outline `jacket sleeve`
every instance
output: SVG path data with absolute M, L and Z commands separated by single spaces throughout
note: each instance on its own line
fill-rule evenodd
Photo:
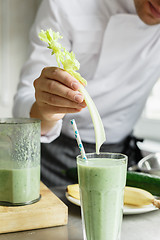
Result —
M 18 85 L 17 92 L 14 98 L 13 113 L 13 117 L 17 117 L 30 118 L 30 111 L 32 106 L 35 101 L 35 93 L 33 85 L 34 80 L 40 76 L 41 72 L 44 67 L 53 66 L 57 66 L 55 57 L 51 55 L 50 49 L 47 48 L 46 44 L 39 39 L 38 35 L 41 29 L 46 30 L 50 28 L 64 36 L 62 40 L 62 44 L 70 51 L 71 47 L 71 42 L 68 37 L 65 26 L 61 27 L 61 16 L 59 13 L 59 7 L 57 3 L 59 1 L 43 0 L 41 4 L 34 22 L 30 31 L 29 40 L 29 51 L 28 58 L 23 67 L 20 74 L 20 80 Z M 51 142 L 59 136 L 61 130 L 62 124 L 62 120 L 60 120 L 49 133 L 45 136 L 41 136 L 41 141 L 46 142 Z

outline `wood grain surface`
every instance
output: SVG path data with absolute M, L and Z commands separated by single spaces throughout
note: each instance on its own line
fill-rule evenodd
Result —
M 68 221 L 68 207 L 53 193 L 41 182 L 40 190 L 41 198 L 38 202 L 30 205 L 14 207 L 0 206 L 0 233 L 4 233 L 20 231 L 35 229 L 50 227 L 64 225 L 66 225 Z

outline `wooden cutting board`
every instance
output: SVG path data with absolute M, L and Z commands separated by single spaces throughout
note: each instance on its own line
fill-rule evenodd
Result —
M 20 231 L 35 229 L 50 227 L 64 225 L 66 225 L 68 221 L 68 207 L 53 193 L 42 183 L 41 182 L 40 189 L 41 199 L 36 203 L 30 205 L 14 207 L 0 206 L 0 233 L 4 233 Z

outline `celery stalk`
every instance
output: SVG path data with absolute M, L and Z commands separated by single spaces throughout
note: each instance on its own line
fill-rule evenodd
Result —
M 101 146 L 104 142 L 106 140 L 104 128 L 103 124 L 97 109 L 92 99 L 86 90 L 86 89 L 82 86 L 87 84 L 87 81 L 76 71 L 80 69 L 80 64 L 76 58 L 73 52 L 69 52 L 59 43 L 58 42 L 59 39 L 64 38 L 58 33 L 60 32 L 55 32 L 51 30 L 53 29 L 49 29 L 45 31 L 41 30 L 39 34 L 40 39 L 45 42 L 48 43 L 48 48 L 52 49 L 52 54 L 55 54 L 57 62 L 59 67 L 62 65 L 64 70 L 68 72 L 69 73 L 81 83 L 80 91 L 84 96 L 84 98 L 88 108 L 93 122 L 95 134 L 96 144 L 96 153 L 99 154 L 99 151 Z
M 106 140 L 104 128 L 103 124 L 97 109 L 92 99 L 86 90 L 83 86 L 81 83 L 81 85 L 80 92 L 84 95 L 85 101 L 89 110 L 92 120 L 94 127 L 96 143 L 96 153 L 99 154 L 99 151 L 101 146 L 104 142 Z

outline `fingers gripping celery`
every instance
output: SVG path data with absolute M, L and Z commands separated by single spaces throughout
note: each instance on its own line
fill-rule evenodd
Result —
M 97 109 L 93 101 L 90 96 L 86 90 L 86 89 L 82 86 L 87 84 L 87 81 L 76 71 L 80 69 L 80 64 L 77 59 L 76 61 L 75 54 L 72 52 L 68 52 L 59 42 L 58 44 L 58 40 L 64 38 L 58 33 L 60 32 L 55 32 L 50 29 L 49 29 L 45 31 L 41 30 L 39 34 L 40 39 L 45 42 L 49 44 L 48 48 L 52 50 L 52 54 L 55 54 L 57 62 L 59 67 L 63 66 L 64 70 L 66 71 L 75 78 L 81 83 L 80 91 L 84 96 L 85 101 L 89 110 L 93 123 L 95 132 L 96 146 L 96 153 L 99 153 L 99 150 L 101 146 L 106 139 L 105 137 L 105 133 L 102 121 L 99 114 Z

